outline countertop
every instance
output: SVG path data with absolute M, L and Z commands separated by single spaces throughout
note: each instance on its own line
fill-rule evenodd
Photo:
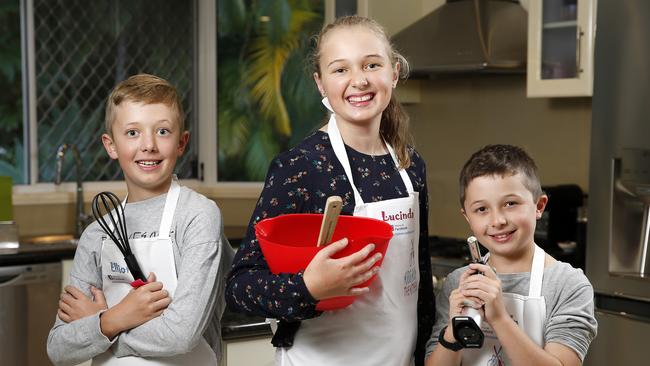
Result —
M 240 313 L 231 312 L 227 307 L 222 318 L 222 337 L 224 341 L 229 341 L 257 337 L 271 337 L 272 335 L 270 324 L 265 318 L 248 316 Z
M 73 258 L 77 245 L 65 243 L 43 244 L 31 244 L 21 243 L 18 248 L 6 249 L 0 249 L 0 266 L 11 266 L 42 263 L 50 263 Z M 225 341 L 232 340 L 256 337 L 270 337 L 272 334 L 270 325 L 264 318 L 258 317 L 250 317 L 242 314 L 234 313 L 226 309 L 222 319 L 222 336 Z M 231 243 L 239 244 L 239 240 L 231 240 Z
M 65 243 L 43 244 L 27 244 L 21 243 L 18 248 L 12 249 L 0 249 L 0 266 L 7 266 L 42 263 L 55 262 L 65 259 L 69 259 L 73 258 L 77 245 Z
M 16 249 L 0 249 L 0 266 L 54 262 L 73 258 L 76 246 L 72 244 L 22 244 Z M 228 341 L 256 337 L 268 337 L 272 336 L 270 325 L 263 317 L 252 317 L 230 311 L 226 309 L 222 319 L 222 336 L 224 340 Z M 462 239 L 444 238 L 433 236 L 429 238 L 432 260 L 432 266 L 435 274 L 440 268 L 452 270 L 467 263 L 467 250 Z M 232 246 L 237 247 L 241 239 L 230 239 Z

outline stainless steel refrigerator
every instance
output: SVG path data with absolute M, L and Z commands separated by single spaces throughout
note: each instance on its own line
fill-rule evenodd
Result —
M 594 88 L 592 103 L 592 119 L 587 247 L 586 273 L 595 288 L 597 317 L 599 322 L 598 336 L 591 346 L 584 365 L 647 365 L 650 333 L 650 251 L 648 239 L 650 230 L 650 0 L 599 0 L 595 49 Z

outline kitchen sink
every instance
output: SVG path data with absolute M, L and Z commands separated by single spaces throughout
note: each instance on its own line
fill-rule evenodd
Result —
M 44 235 L 28 237 L 21 238 L 20 241 L 21 244 L 45 245 L 62 244 L 66 244 L 77 245 L 79 239 L 74 237 L 72 234 L 57 234 L 55 235 Z

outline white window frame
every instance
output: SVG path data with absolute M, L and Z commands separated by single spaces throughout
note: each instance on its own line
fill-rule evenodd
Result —
M 190 137 L 198 139 L 198 158 L 199 170 L 203 179 L 184 179 L 182 183 L 212 198 L 258 198 L 263 182 L 219 182 L 217 175 L 217 124 L 213 122 L 217 120 L 217 34 L 216 24 L 217 0 L 197 0 L 198 9 L 197 72 L 200 77 L 196 78 L 198 99 L 197 118 L 199 132 Z M 76 186 L 75 182 L 65 182 L 58 186 L 53 183 L 38 182 L 38 130 L 36 110 L 36 95 L 33 0 L 22 0 L 23 34 L 25 38 L 25 48 L 23 52 L 25 59 L 24 66 L 26 70 L 24 78 L 26 105 L 25 111 L 28 121 L 29 139 L 26 158 L 30 179 L 29 184 L 14 186 L 13 195 L 14 205 L 62 204 L 75 202 Z M 127 191 L 124 181 L 84 182 L 84 201 L 89 203 L 95 194 L 103 190 L 109 190 L 123 194 Z
M 199 77 L 196 77 L 198 101 L 197 116 L 199 133 L 190 137 L 198 139 L 198 167 L 203 179 L 183 179 L 183 184 L 212 198 L 256 199 L 262 190 L 263 182 L 218 182 L 217 153 L 217 96 L 217 0 L 198 0 L 198 38 L 197 42 L 198 52 L 196 63 Z M 36 99 L 35 62 L 33 0 L 21 0 L 23 4 L 21 14 L 23 21 L 23 37 L 27 38 L 24 52 L 26 73 L 24 71 L 25 87 L 24 96 L 27 100 L 25 111 L 28 120 L 29 138 L 29 153 L 25 160 L 30 173 L 30 184 L 13 186 L 13 204 L 19 205 L 64 204 L 74 202 L 76 195 L 76 185 L 73 181 L 60 184 L 38 182 L 38 157 Z M 88 204 L 99 191 L 110 190 L 118 194 L 126 194 L 126 186 L 123 181 L 83 182 L 84 192 L 84 201 Z M 334 20 L 335 8 L 335 0 L 325 0 L 325 22 Z M 367 15 L 368 0 L 358 0 L 358 7 L 360 15 Z

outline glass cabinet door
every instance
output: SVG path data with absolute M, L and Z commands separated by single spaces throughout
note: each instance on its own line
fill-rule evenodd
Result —
M 528 75 L 527 88 L 529 97 L 590 96 L 592 92 L 593 36 L 595 17 L 595 0 L 531 0 L 529 8 L 528 63 Z
M 542 79 L 552 79 L 575 78 L 578 76 L 579 50 L 578 44 L 581 36 L 577 21 L 577 0 L 548 0 L 543 2 L 542 13 L 542 50 L 541 57 L 542 61 L 541 76 Z

